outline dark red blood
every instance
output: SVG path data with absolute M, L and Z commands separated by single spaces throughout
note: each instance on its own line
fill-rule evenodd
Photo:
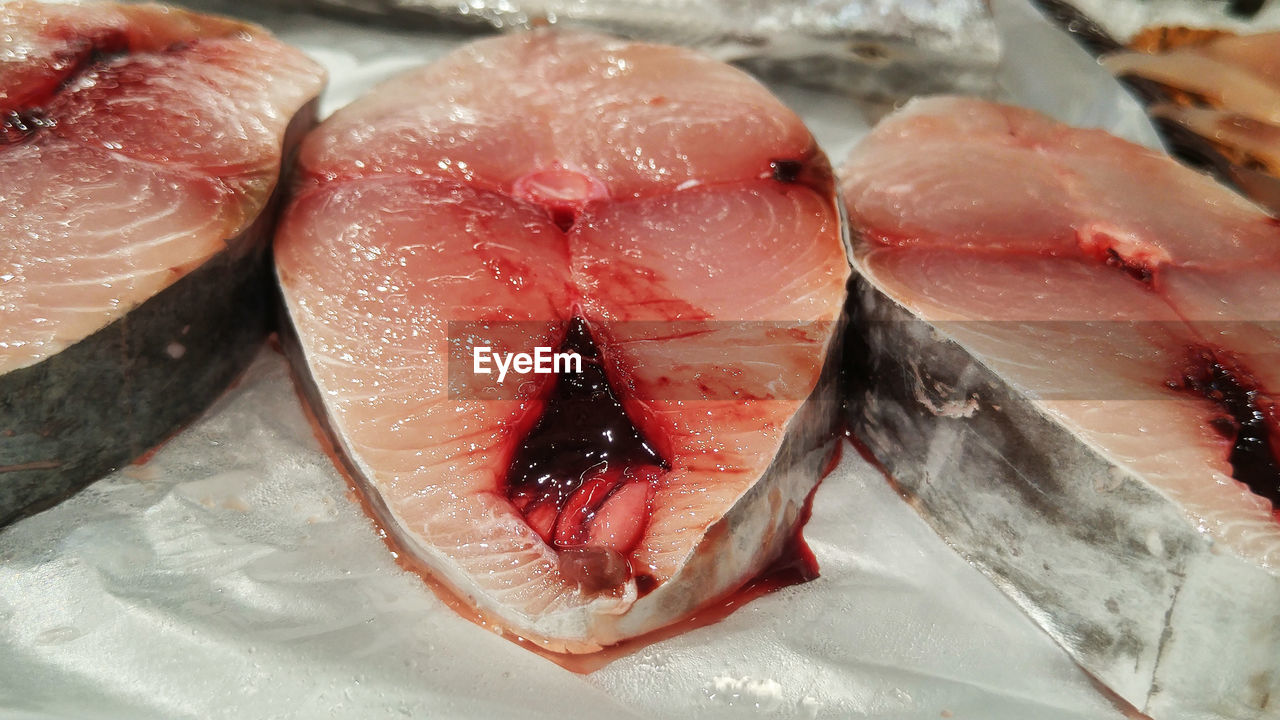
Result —
M 38 111 L 8 111 L 0 115 L 0 147 L 17 144 L 26 140 L 43 128 L 52 127 L 55 123 L 46 118 Z
M 618 586 L 627 581 L 631 575 L 630 563 L 622 553 L 606 548 L 583 547 L 561 549 L 558 556 L 558 567 L 564 577 L 578 584 L 584 592 L 593 593 L 604 591 Z
M 621 576 L 623 583 L 631 574 L 623 553 L 629 553 L 639 541 L 651 510 L 652 487 L 668 465 L 648 444 L 626 414 L 610 386 L 586 322 L 575 317 L 559 351 L 576 352 L 583 357 L 582 373 L 561 372 L 543 413 L 518 450 L 507 473 L 507 495 L 537 533 L 560 551 L 590 547 L 610 550 L 624 558 L 625 574 L 611 571 L 605 576 L 582 584 L 584 588 L 604 586 Z M 614 495 L 625 486 L 640 483 L 650 487 L 643 503 L 635 503 L 636 491 L 632 489 L 615 499 Z M 573 566 L 579 573 L 607 566 L 602 562 L 587 563 L 580 556 Z
M 809 581 L 819 577 L 819 567 L 816 557 L 804 539 L 803 532 L 811 517 L 813 501 L 821 481 L 807 495 L 792 531 L 792 535 L 775 561 L 757 578 L 757 582 L 773 583 L 772 587 L 760 593 L 790 585 Z M 843 452 L 843 443 L 837 442 L 822 473 L 823 480 L 838 466 Z
M 57 53 L 48 61 L 44 72 L 33 75 L 31 81 L 12 88 L 5 88 L 9 98 L 8 106 L 0 107 L 0 148 L 21 143 L 40 131 L 57 125 L 58 118 L 49 115 L 45 110 L 64 91 L 82 77 L 129 51 L 129 41 L 125 33 L 117 30 L 106 30 L 91 35 L 66 39 L 66 49 Z
M 643 597 L 656 588 L 659 584 L 657 578 L 648 573 L 636 573 L 635 578 L 639 598 Z
M 620 471 L 630 466 L 657 466 L 665 469 L 669 466 L 651 447 L 629 419 L 609 385 L 596 348 L 585 322 L 575 317 L 560 348 L 560 352 L 576 352 L 583 357 L 582 373 L 560 373 L 541 417 L 522 443 L 506 473 L 508 497 L 523 498 L 530 506 L 550 501 L 559 511 L 590 475 L 603 467 Z
M 797 160 L 775 160 L 770 163 L 773 179 L 779 182 L 786 183 L 792 183 L 796 181 L 803 169 L 803 164 Z
M 1216 406 L 1220 414 L 1210 419 L 1209 424 L 1232 444 L 1229 460 L 1232 466 L 1234 478 L 1248 486 L 1252 492 L 1267 499 L 1280 512 L 1280 457 L 1272 438 L 1280 435 L 1275 419 L 1268 416 L 1259 404 L 1260 392 L 1256 379 L 1233 357 L 1219 350 L 1203 347 L 1189 349 L 1189 361 L 1180 378 L 1170 383 L 1173 388 L 1202 396 Z
M 580 208 L 569 206 L 553 206 L 548 208 L 548 212 L 554 224 L 563 232 L 568 232 L 576 222 L 580 212 Z
M 1127 260 L 1113 249 L 1107 249 L 1106 265 L 1122 270 L 1136 280 L 1147 285 L 1151 285 L 1154 277 L 1153 269 L 1144 264 Z
M 820 194 L 829 194 L 834 186 L 834 178 L 829 164 L 815 144 L 804 153 L 798 157 L 790 158 L 776 158 L 770 161 L 768 172 L 761 175 L 762 178 L 768 178 L 781 183 L 802 185 L 813 189 Z

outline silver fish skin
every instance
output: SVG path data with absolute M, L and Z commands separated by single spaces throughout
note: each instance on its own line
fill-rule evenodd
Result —
M 695 47 L 723 61 L 736 62 L 758 73 L 815 86 L 827 87 L 874 99 L 904 99 L 916 94 L 948 91 L 987 95 L 994 91 L 993 75 L 1000 56 L 1000 43 L 987 1 L 979 0 L 341 0 L 273 0 L 276 5 L 376 19 L 397 25 L 431 27 L 442 23 L 486 30 L 511 31 L 546 25 L 584 27 L 633 38 Z
M 1093 130 L 1072 129 L 1024 109 L 965 98 L 918 99 L 887 118 L 855 149 L 841 170 L 841 185 L 855 242 L 846 351 L 847 425 L 925 520 L 1108 689 L 1153 720 L 1276 719 L 1280 688 L 1280 526 L 1273 512 L 1280 471 L 1274 438 L 1280 318 L 1280 228 L 1256 207 L 1162 155 Z M 1249 413 L 1229 435 L 1219 429 L 1229 381 L 1248 385 Z M 1212 356 L 1224 385 L 1197 385 L 1197 364 Z M 1256 438 L 1240 428 L 1260 422 Z

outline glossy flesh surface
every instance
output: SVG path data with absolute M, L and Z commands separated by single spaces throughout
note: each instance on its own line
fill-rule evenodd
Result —
M 1231 367 L 1252 392 L 1272 449 L 1280 449 L 1280 418 L 1276 410 L 1280 307 L 1280 226 L 1248 202 L 1169 159 L 1099 132 L 1067 128 L 1029 111 L 962 99 L 922 100 L 882 123 L 846 166 L 842 182 L 852 221 L 863 239 L 856 252 L 864 272 L 895 299 L 927 319 L 937 321 L 996 372 L 1038 396 L 1046 408 L 1117 461 L 1138 472 L 1185 507 L 1189 518 L 1235 551 L 1272 566 L 1280 563 L 1280 529 L 1271 506 L 1280 477 L 1232 478 L 1231 453 L 1235 437 L 1220 403 L 1183 387 L 1197 353 L 1205 350 Z M 1253 493 L 1241 482 L 1257 479 Z
M 847 274 L 828 167 L 799 119 L 743 73 L 691 52 L 579 34 L 535 33 L 474 43 L 423 70 L 392 80 L 332 117 L 303 147 L 299 192 L 277 237 L 277 271 L 306 365 L 339 446 L 382 508 L 382 519 L 432 572 L 497 624 L 557 650 L 589 650 L 673 621 L 700 603 L 738 586 L 777 552 L 789 512 L 781 498 L 754 537 L 721 538 L 710 545 L 740 544 L 711 575 L 674 582 L 714 525 L 764 476 L 819 377 L 839 319 Z M 586 322 L 612 390 L 630 422 L 661 461 L 632 469 L 577 494 L 592 478 L 569 478 L 568 491 L 551 507 L 527 501 L 509 488 L 511 461 L 545 411 L 556 378 L 532 375 L 488 400 L 477 386 L 458 392 L 449 383 L 449 323 L 488 323 L 495 351 L 559 348 L 575 317 Z M 589 546 L 619 549 L 631 567 L 631 580 L 594 591 L 545 538 L 584 538 Z M 638 601 L 636 575 L 647 575 L 659 588 Z
M 250 25 L 151 5 L 43 4 L 20 0 L 0 3 L 0 174 L 5 179 L 0 207 L 0 373 L 35 364 L 111 323 L 221 251 L 259 215 L 277 181 L 285 132 L 297 111 L 319 92 L 323 75 L 315 64 Z

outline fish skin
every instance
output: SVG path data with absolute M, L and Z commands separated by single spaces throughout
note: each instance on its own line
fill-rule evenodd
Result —
M 246 366 L 270 330 L 269 241 L 277 203 L 276 181 L 289 150 L 313 122 L 323 71 L 299 54 L 246 23 L 149 5 L 16 2 L 0 2 L 5 61 L 0 63 L 0 109 L 38 114 L 49 121 L 28 136 L 0 146 L 0 170 L 9 184 L 0 201 L 0 232 L 9 240 L 0 252 L 0 466 L 0 525 L 47 507 L 151 449 L 205 409 Z M 280 79 L 276 104 L 261 96 L 233 98 L 236 79 L 262 77 L 265 71 Z M 137 100 L 166 87 L 181 90 L 160 107 L 140 108 Z M 205 82 L 229 93 L 201 106 Z M 228 68 L 237 53 L 259 57 Z
M 918 100 L 889 118 L 852 154 L 839 174 L 856 240 L 846 361 L 847 423 L 925 520 L 962 555 L 980 569 L 1085 668 L 1150 718 L 1266 718 L 1280 685 L 1280 528 L 1269 504 L 1229 476 L 1228 443 L 1210 428 L 1204 402 L 1166 389 L 1188 337 L 1213 344 L 1262 370 L 1263 400 L 1269 400 L 1280 323 L 1273 305 L 1246 306 L 1242 300 L 1280 285 L 1280 229 L 1245 201 L 1161 156 L 1093 131 L 1072 130 L 1024 110 L 956 98 Z M 1045 214 L 1027 214 L 1026 231 L 981 239 L 981 220 L 1006 201 L 1022 212 L 1023 195 L 986 183 L 965 189 L 946 182 L 950 162 L 988 144 L 1017 189 L 1023 167 L 1000 153 L 1021 143 L 1034 155 L 1029 167 L 1060 171 L 1067 186 L 1039 194 Z M 1169 256 L 1155 263 L 1153 287 L 1087 257 L 1090 226 L 1151 242 Z M 1191 234 L 1147 211 L 1152 203 L 1185 213 L 1185 202 L 1160 203 L 1183 193 L 1202 195 L 1201 222 L 1182 214 Z M 945 189 L 946 202 L 929 199 L 927 186 L 906 186 L 915 155 L 927 158 L 927 181 Z M 1215 238 L 1217 253 L 1195 247 L 1194 236 Z M 965 161 L 961 174 L 983 177 L 987 169 Z M 1142 191 L 1093 195 L 1089 185 Z M 969 147 L 947 151 L 955 133 L 964 136 Z M 880 212 L 891 198 L 901 198 L 896 216 Z M 1070 298 L 1052 308 L 1043 298 Z M 1204 235 L 1214 222 L 1224 230 Z
M 518 31 L 546 25 L 591 29 L 630 38 L 683 45 L 699 49 L 723 61 L 739 63 L 755 72 L 805 84 L 830 87 L 880 101 L 907 98 L 915 94 L 949 91 L 988 95 L 994 92 L 994 70 L 1000 55 L 999 39 L 986 2 L 979 0 L 902 0 L 894 3 L 871 0 L 723 0 L 675 2 L 668 0 L 518 0 L 476 0 L 463 4 L 441 0 L 310 0 L 304 4 L 308 9 L 393 23 L 398 27 L 444 25 L 484 31 Z
M 276 235 L 276 265 L 288 321 L 282 331 L 304 396 L 384 528 L 410 554 L 494 627 L 560 652 L 589 652 L 668 624 L 747 582 L 781 552 L 801 518 L 801 509 L 836 447 L 836 376 L 847 265 L 828 164 L 799 120 L 746 74 L 686 50 L 624 42 L 584 33 L 546 31 L 476 42 L 422 70 L 396 78 L 327 120 L 301 149 L 296 196 Z M 655 483 L 652 515 L 630 558 L 660 583 L 641 598 L 635 578 L 605 593 L 585 592 L 561 572 L 545 527 L 532 528 L 506 496 L 505 474 L 511 455 L 541 414 L 549 384 L 524 383 L 518 391 L 489 401 L 449 391 L 443 344 L 448 321 L 519 322 L 504 341 L 518 347 L 559 344 L 572 314 L 586 318 L 613 386 L 629 388 L 619 399 L 631 420 L 672 465 Z M 679 374 L 710 345 L 729 341 L 739 320 L 761 342 L 760 361 L 796 369 L 791 394 L 741 401 L 716 393 L 746 386 L 708 372 L 704 381 Z M 590 198 L 569 230 L 556 229 L 541 189 L 549 168 L 584 173 L 576 187 Z M 758 267 L 761 256 L 794 282 L 772 294 L 743 294 L 741 270 Z M 799 169 L 790 182 L 774 180 L 772 163 L 792 157 Z M 787 321 L 804 323 L 775 336 L 750 329 Z M 671 322 L 717 321 L 687 333 Z M 655 345 L 671 352 L 659 362 L 647 362 Z

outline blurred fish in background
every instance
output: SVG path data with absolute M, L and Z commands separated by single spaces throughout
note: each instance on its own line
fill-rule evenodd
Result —
M 449 28 L 481 32 L 518 30 L 547 25 L 590 28 L 626 37 L 690 46 L 768 77 L 810 86 L 835 89 L 866 99 L 891 102 L 929 92 L 964 92 L 989 96 L 994 90 L 994 72 L 1000 56 L 999 40 L 987 0 L 269 0 L 282 9 L 298 9 L 391 24 L 399 28 Z
M 1144 105 L 1170 152 L 1184 162 L 1212 173 L 1280 218 L 1280 31 L 1280 3 L 1249 0 L 1038 0 L 1037 4 L 1113 72 Z

